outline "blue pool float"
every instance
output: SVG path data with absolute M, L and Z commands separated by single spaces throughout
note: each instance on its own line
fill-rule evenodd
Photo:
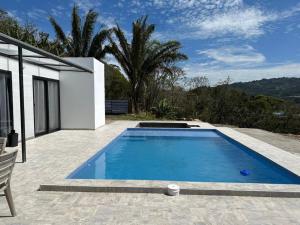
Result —
M 250 171 L 249 171 L 245 169 L 243 170 L 241 170 L 240 173 L 241 175 L 246 176 L 250 175 Z

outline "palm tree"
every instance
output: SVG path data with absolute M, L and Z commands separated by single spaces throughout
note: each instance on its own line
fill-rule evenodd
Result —
M 71 20 L 72 28 L 70 36 L 66 35 L 60 25 L 56 21 L 53 17 L 50 17 L 50 21 L 55 31 L 57 39 L 62 45 L 65 49 L 64 55 L 72 57 L 93 57 L 97 59 L 101 59 L 105 57 L 106 51 L 104 44 L 111 31 L 107 29 L 102 29 L 94 35 L 94 30 L 98 14 L 92 10 L 91 10 L 86 14 L 84 24 L 81 23 L 81 19 L 79 15 L 79 9 L 77 5 L 74 5 L 72 12 L 72 22 Z
M 147 82 L 148 78 L 158 73 L 172 73 L 174 69 L 179 69 L 175 65 L 176 62 L 187 59 L 187 56 L 179 52 L 181 45 L 178 41 L 170 41 L 161 43 L 150 38 L 155 30 L 155 24 L 147 24 L 147 17 L 141 17 L 132 24 L 132 41 L 129 43 L 119 25 L 113 29 L 114 38 L 110 37 L 110 44 L 107 48 L 108 52 L 114 56 L 127 76 L 130 83 L 130 98 L 134 112 L 139 113 L 139 104 L 143 89 Z

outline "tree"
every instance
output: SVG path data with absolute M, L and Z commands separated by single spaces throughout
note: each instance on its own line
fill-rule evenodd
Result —
M 208 78 L 205 76 L 196 76 L 198 77 L 193 77 L 186 80 L 186 82 L 185 82 L 189 89 L 192 90 L 203 87 L 208 87 L 210 86 Z
M 9 15 L 6 11 L 0 10 L 0 32 L 9 35 L 9 36 L 28 43 L 34 45 L 35 41 L 35 37 L 37 32 L 37 30 L 32 24 L 28 23 L 24 24 L 26 25 L 21 25 L 17 20 Z
M 108 100 L 117 100 L 128 99 L 128 95 L 129 83 L 123 75 L 118 67 L 114 65 L 109 65 L 105 64 L 105 98 Z
M 140 97 L 143 96 L 143 91 L 147 83 L 149 76 L 153 76 L 157 73 L 172 73 L 176 62 L 187 59 L 187 56 L 179 51 L 181 47 L 180 43 L 176 41 L 169 41 L 161 43 L 150 38 L 155 30 L 155 24 L 147 24 L 147 17 L 142 17 L 132 23 L 132 38 L 130 44 L 119 25 L 113 29 L 114 38 L 110 38 L 110 45 L 108 46 L 108 50 L 116 59 L 127 76 L 130 83 L 130 98 L 134 112 L 139 113 L 139 107 Z
M 34 24 L 27 22 L 24 24 L 22 24 L 16 19 L 11 16 L 6 12 L 2 10 L 0 10 L 0 32 L 9 35 L 9 36 L 37 47 L 45 50 L 54 54 L 59 55 L 63 53 L 63 50 L 61 46 L 57 41 L 58 40 L 50 40 L 49 38 L 49 34 L 44 32 L 39 31 L 37 27 Z
M 56 21 L 53 17 L 50 17 L 50 21 L 55 31 L 57 38 L 65 50 L 64 55 L 72 57 L 93 57 L 97 59 L 101 59 L 105 57 L 106 51 L 104 44 L 110 34 L 110 29 L 100 29 L 94 36 L 94 30 L 96 22 L 98 15 L 95 11 L 89 10 L 85 17 L 84 23 L 81 23 L 81 19 L 79 15 L 79 9 L 77 5 L 74 5 L 72 12 L 72 19 L 71 21 L 72 27 L 70 36 L 66 35 L 61 27 Z

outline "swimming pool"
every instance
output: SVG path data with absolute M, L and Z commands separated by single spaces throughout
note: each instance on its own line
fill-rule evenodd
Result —
M 112 142 L 69 175 L 67 179 L 103 179 L 136 180 L 154 180 L 177 181 L 206 182 L 254 183 L 287 184 L 300 184 L 299 177 L 268 159 L 235 141 L 216 130 L 192 129 L 162 129 L 128 128 Z

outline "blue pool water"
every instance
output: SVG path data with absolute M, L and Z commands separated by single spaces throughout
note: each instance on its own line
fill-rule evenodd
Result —
M 299 177 L 262 156 L 215 130 L 177 129 L 156 129 L 132 128 L 125 131 L 101 151 L 100 151 L 68 176 L 69 179 L 115 179 L 138 180 L 156 180 L 179 181 L 208 182 L 227 182 L 250 183 L 300 184 Z

